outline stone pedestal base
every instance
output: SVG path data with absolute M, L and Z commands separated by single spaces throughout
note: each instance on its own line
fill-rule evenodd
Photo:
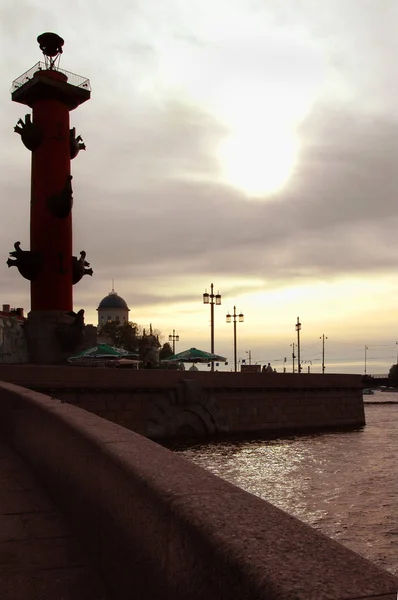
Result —
M 25 326 L 25 331 L 29 357 L 30 362 L 36 364 L 62 364 L 82 347 L 84 339 L 84 323 L 82 315 L 80 317 L 75 317 L 63 311 L 31 311 L 28 316 Z

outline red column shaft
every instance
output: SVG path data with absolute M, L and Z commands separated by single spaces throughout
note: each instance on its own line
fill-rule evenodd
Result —
M 58 100 L 50 99 L 40 99 L 33 104 L 33 122 L 39 126 L 44 134 L 42 143 L 32 154 L 31 213 L 31 251 L 40 253 L 43 258 L 42 267 L 38 276 L 31 284 L 31 310 L 35 311 L 54 310 L 71 311 L 73 307 L 72 276 L 72 224 L 71 211 L 67 217 L 60 218 L 51 213 L 48 200 L 53 196 L 58 196 L 63 190 L 70 174 L 69 110 L 67 106 Z

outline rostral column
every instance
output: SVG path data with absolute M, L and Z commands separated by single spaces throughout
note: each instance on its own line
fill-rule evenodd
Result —
M 31 308 L 25 328 L 31 362 L 40 363 L 60 363 L 81 344 L 84 326 L 83 311 L 73 312 L 73 286 L 86 274 L 92 275 L 92 269 L 85 259 L 86 253 L 81 250 L 79 258 L 72 256 L 72 188 L 71 161 L 85 146 L 80 136 L 76 136 L 75 129 L 70 127 L 69 113 L 90 98 L 90 84 L 88 79 L 59 69 L 59 62 L 65 40 L 55 33 L 43 33 L 37 40 L 44 56 L 44 63 L 40 62 L 12 83 L 12 101 L 31 107 L 32 113 L 19 120 L 15 128 L 26 148 L 32 152 L 30 230 L 30 250 L 22 250 L 20 242 L 16 242 L 7 262 L 8 266 L 16 266 L 23 277 L 31 281 Z

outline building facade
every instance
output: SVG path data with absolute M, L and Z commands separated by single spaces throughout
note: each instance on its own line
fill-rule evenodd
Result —
M 101 301 L 97 309 L 98 313 L 98 329 L 102 328 L 107 322 L 118 322 L 121 324 L 129 323 L 129 314 L 130 310 L 125 300 L 121 297 L 113 290 L 105 297 Z
M 24 329 L 25 318 L 24 317 L 24 312 L 22 308 L 12 308 L 7 304 L 3 304 L 0 313 L 0 359 L 1 363 L 19 364 L 29 362 L 28 355 L 27 346 Z

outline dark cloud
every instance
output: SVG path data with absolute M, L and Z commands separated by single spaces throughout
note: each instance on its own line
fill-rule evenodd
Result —
M 264 201 L 250 201 L 241 193 L 213 183 L 166 178 L 160 165 L 164 159 L 171 174 L 183 170 L 184 158 L 192 176 L 196 172 L 216 172 L 216 165 L 204 151 L 211 137 L 202 126 L 196 129 L 190 145 L 185 142 L 184 128 L 172 135 L 172 128 L 166 127 L 166 137 L 159 135 L 158 140 L 169 143 L 169 150 L 154 170 L 154 180 L 140 188 L 132 181 L 133 192 L 116 192 L 111 198 L 90 182 L 88 196 L 96 199 L 79 208 L 83 218 L 75 217 L 77 237 L 84 239 L 88 215 L 103 234 L 90 239 L 91 255 L 100 257 L 102 267 L 115 265 L 118 273 L 129 266 L 141 277 L 148 273 L 155 276 L 165 269 L 171 275 L 181 274 L 189 266 L 191 276 L 210 272 L 239 276 L 254 275 L 279 282 L 286 277 L 303 276 L 306 272 L 309 278 L 319 277 L 325 269 L 330 275 L 395 268 L 396 241 L 392 235 L 386 242 L 386 226 L 392 234 L 398 215 L 395 199 L 398 185 L 395 163 L 398 147 L 397 125 L 386 120 L 365 119 L 323 106 L 311 115 L 301 129 L 302 148 L 295 173 L 285 190 Z M 154 147 L 150 143 L 141 145 L 141 161 L 149 165 Z M 191 111 L 191 122 L 195 122 L 195 112 Z M 201 131 L 207 141 L 202 145 Z M 104 249 L 103 240 L 104 235 L 107 242 Z
M 141 135 L 139 125 L 134 150 L 126 157 L 129 147 L 126 138 L 121 137 L 122 149 L 116 136 L 102 155 L 93 138 L 86 153 L 92 158 L 78 157 L 79 167 L 74 169 L 75 180 L 74 197 L 75 254 L 84 248 L 100 282 L 94 286 L 106 290 L 112 277 L 123 279 L 128 289 L 137 278 L 144 285 L 156 286 L 156 279 L 163 277 L 204 277 L 209 273 L 225 277 L 257 277 L 269 286 L 348 274 L 395 270 L 397 243 L 394 233 L 398 217 L 395 198 L 398 191 L 398 177 L 395 165 L 398 147 L 397 125 L 384 120 L 363 119 L 322 106 L 301 128 L 302 147 L 295 173 L 286 188 L 264 201 L 250 201 L 241 192 L 200 179 L 207 173 L 209 178 L 218 172 L 209 150 L 223 130 L 209 118 L 190 107 L 178 110 L 179 119 L 174 108 L 167 119 L 165 113 L 149 135 Z M 10 224 L 0 246 L 5 258 L 15 239 L 24 238 L 27 246 L 28 187 L 25 183 L 8 184 L 6 188 L 10 202 L 4 206 L 4 219 Z M 165 297 L 151 293 L 141 301 L 156 303 L 166 301 Z M 91 169 L 97 160 L 102 167 L 92 173 L 84 165 L 91 161 Z M 29 167 L 25 163 L 23 170 L 28 178 Z M 95 281 L 86 279 L 84 289 Z M 141 178 L 137 164 L 141 164 Z

